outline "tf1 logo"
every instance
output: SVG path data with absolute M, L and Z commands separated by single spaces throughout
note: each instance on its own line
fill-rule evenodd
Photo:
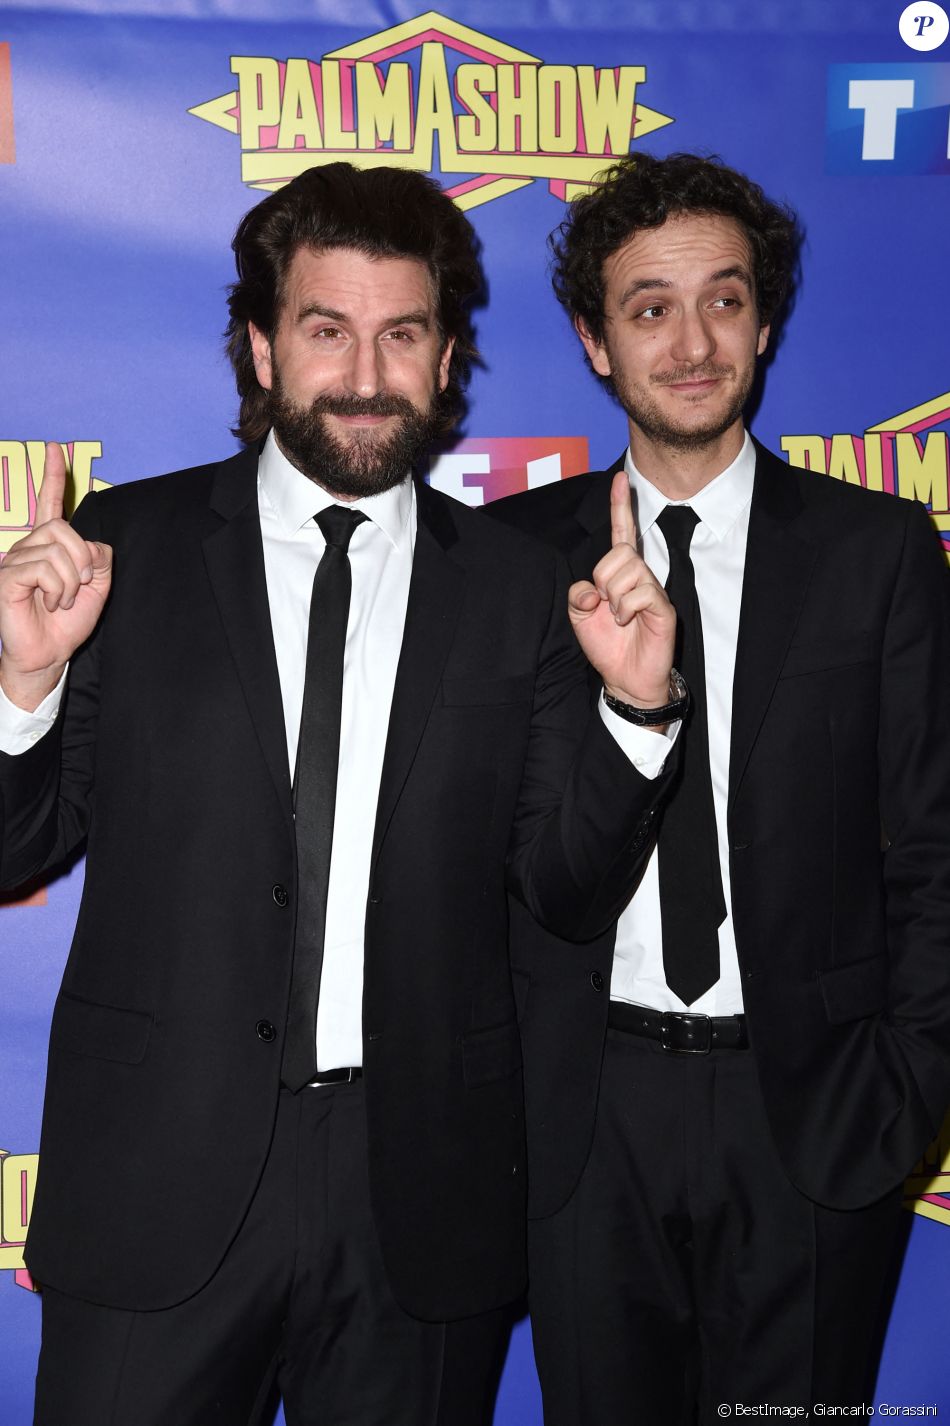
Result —
M 580 474 L 589 468 L 587 437 L 565 437 L 535 437 L 467 438 L 456 442 L 450 451 L 438 456 L 431 462 L 428 479 L 431 486 L 474 508 L 492 500 Z
M 828 173 L 844 175 L 877 173 L 899 175 L 950 174 L 950 63 L 911 62 L 902 64 L 831 65 L 828 74 L 826 159 Z

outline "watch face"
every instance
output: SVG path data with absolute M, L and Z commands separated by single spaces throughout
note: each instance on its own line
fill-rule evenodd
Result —
M 688 689 L 685 680 L 678 670 L 674 668 L 671 670 L 670 687 L 670 694 L 671 702 L 677 702 L 688 697 Z

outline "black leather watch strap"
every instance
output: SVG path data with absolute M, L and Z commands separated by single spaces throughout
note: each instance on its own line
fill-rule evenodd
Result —
M 676 669 L 672 669 L 670 680 L 670 701 L 662 706 L 650 709 L 644 709 L 615 698 L 604 690 L 603 696 L 606 706 L 623 719 L 636 725 L 649 727 L 666 724 L 683 718 L 689 705 L 689 692 L 685 681 Z

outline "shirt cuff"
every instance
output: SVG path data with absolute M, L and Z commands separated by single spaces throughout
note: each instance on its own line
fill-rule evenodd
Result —
M 55 687 L 31 714 L 12 703 L 0 688 L 0 752 L 14 756 L 26 752 L 46 734 L 55 722 L 61 705 L 66 677 L 66 670 Z
M 665 733 L 629 722 L 611 710 L 600 696 L 598 700 L 600 715 L 614 739 L 640 774 L 649 780 L 655 779 L 663 770 L 665 763 L 681 727 L 681 720 L 672 721 Z

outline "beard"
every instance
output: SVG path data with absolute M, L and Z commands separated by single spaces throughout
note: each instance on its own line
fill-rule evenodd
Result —
M 406 396 L 383 392 L 364 398 L 351 394 L 321 394 L 307 407 L 298 406 L 285 392 L 276 366 L 273 370 L 269 404 L 271 423 L 281 449 L 300 471 L 332 494 L 350 499 L 380 494 L 398 485 L 431 444 L 442 425 L 441 396 L 436 383 L 427 408 L 420 410 Z M 383 436 L 374 428 L 354 430 L 347 441 L 336 438 L 327 419 L 328 415 L 397 417 L 398 425 Z
M 736 367 L 708 363 L 696 368 L 677 368 L 650 378 L 650 386 L 667 386 L 690 379 L 694 380 L 735 378 L 727 405 L 710 413 L 705 422 L 676 422 L 656 401 L 647 387 L 625 383 L 620 366 L 611 362 L 613 387 L 617 397 L 630 419 L 646 437 L 655 443 L 680 451 L 699 451 L 713 444 L 741 418 L 752 387 L 754 376 L 754 363 L 737 374 Z

